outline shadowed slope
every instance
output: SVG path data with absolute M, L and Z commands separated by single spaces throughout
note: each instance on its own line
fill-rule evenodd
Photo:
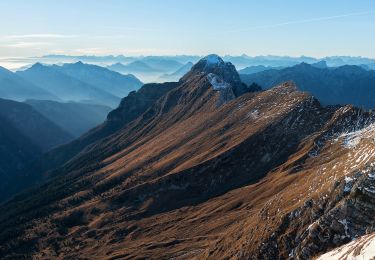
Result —
M 72 140 L 73 136 L 48 119 L 28 104 L 4 99 L 0 99 L 0 115 L 10 121 L 14 127 L 26 137 L 28 138 L 43 151 L 47 151 L 57 146 L 68 142 Z
M 89 130 L 95 127 L 104 122 L 108 114 L 111 110 L 111 108 L 107 106 L 94 104 L 89 104 L 73 102 L 68 102 L 64 103 L 47 100 L 26 100 L 25 103 L 29 104 L 36 110 L 40 113 L 76 138 L 87 132 Z

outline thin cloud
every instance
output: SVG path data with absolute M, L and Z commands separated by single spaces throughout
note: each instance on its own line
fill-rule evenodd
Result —
M 115 39 L 130 38 L 134 38 L 134 36 L 130 34 L 126 35 L 113 34 L 111 35 L 90 35 L 86 34 L 78 35 L 55 34 L 54 34 L 26 34 L 22 35 L 12 35 L 0 36 L 0 40 L 6 41 L 17 40 L 24 40 L 26 41 L 32 39 L 48 39 L 53 40 L 77 38 L 83 38 L 102 39 Z
M 75 54 L 76 53 L 84 55 L 105 55 L 110 53 L 110 50 L 102 48 L 94 47 L 88 47 L 86 48 L 80 48 L 75 50 Z
M 16 48 L 26 48 L 37 47 L 49 45 L 51 44 L 48 42 L 15 42 L 17 43 L 13 43 L 5 45 L 4 45 L 5 47 Z
M 2 38 L 9 39 L 27 39 L 44 38 L 51 38 L 49 39 L 56 38 L 69 38 L 78 37 L 75 35 L 57 34 L 24 34 L 20 35 L 11 35 L 5 36 Z
M 255 30 L 260 29 L 265 29 L 279 27 L 290 25 L 300 24 L 309 23 L 320 21 L 334 20 L 337 19 L 348 17 L 364 15 L 369 14 L 374 14 L 375 10 L 372 10 L 368 11 L 360 12 L 344 14 L 332 16 L 320 17 L 302 20 L 289 21 L 275 24 L 266 25 L 250 27 L 251 28 L 233 29 L 234 30 L 220 31 L 223 32 L 229 32 L 227 33 L 234 32 L 239 32 Z
M 160 26 L 159 28 L 157 27 L 151 28 L 153 27 L 138 27 L 120 26 L 108 26 L 102 25 L 104 26 L 99 26 L 99 28 L 106 29 L 117 30 L 121 30 L 122 32 L 127 31 L 144 32 L 148 32 L 159 31 L 161 30 Z

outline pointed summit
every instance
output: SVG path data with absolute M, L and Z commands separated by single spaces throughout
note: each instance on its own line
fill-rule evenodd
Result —
M 222 58 L 215 54 L 210 54 L 197 62 L 192 68 L 181 80 L 186 81 L 194 77 L 203 75 L 208 76 L 208 81 L 213 83 L 212 79 L 215 79 L 215 82 L 222 82 L 221 86 L 222 85 L 230 85 L 232 89 L 235 96 L 241 95 L 247 91 L 246 87 L 241 81 L 238 73 L 235 67 L 232 63 L 228 62 L 224 62 Z
M 44 65 L 39 62 L 37 62 L 31 66 L 30 69 L 39 69 L 44 67 Z
M 319 68 L 323 69 L 328 68 L 327 62 L 325 60 L 321 60 L 321 61 L 311 64 L 311 66 L 318 68 Z
M 222 58 L 215 54 L 211 54 L 207 56 L 198 61 L 193 67 L 192 70 L 200 71 L 206 73 L 211 73 L 213 69 L 220 68 L 224 69 L 225 66 L 230 64 L 231 65 L 234 67 L 231 63 L 225 63 Z
M 209 64 L 215 65 L 218 64 L 223 64 L 224 62 L 221 57 L 215 54 L 211 54 L 209 55 L 208 55 L 202 59 L 202 61 L 206 61 L 208 65 Z

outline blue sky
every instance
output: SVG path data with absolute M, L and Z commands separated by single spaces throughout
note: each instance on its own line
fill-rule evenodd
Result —
M 244 53 L 252 56 L 269 54 L 294 56 L 305 55 L 318 57 L 336 55 L 345 55 L 375 57 L 375 0 L 265 0 L 261 1 L 239 0 L 119 0 L 63 0 L 57 1 L 31 0 L 0 0 L 1 25 L 0 30 L 0 57 L 18 57 L 37 56 L 47 54 L 88 54 L 102 55 L 109 54 L 142 55 L 206 54 L 211 53 L 239 55 Z

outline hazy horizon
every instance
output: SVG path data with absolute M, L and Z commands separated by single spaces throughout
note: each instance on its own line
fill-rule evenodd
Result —
M 167 58 L 171 59 L 179 57 L 192 57 L 201 58 L 210 54 L 217 54 L 215 53 L 208 53 L 201 55 L 188 54 L 162 55 L 154 54 L 156 55 L 135 55 L 113 54 L 102 55 L 88 54 L 76 55 L 62 54 L 51 53 L 43 55 L 32 57 L 0 57 L 0 66 L 10 70 L 17 70 L 25 66 L 29 66 L 38 62 L 45 64 L 53 64 L 74 63 L 80 61 L 90 64 L 95 64 L 103 66 L 112 64 L 116 63 L 115 61 L 109 62 L 104 62 L 100 63 L 100 58 L 108 57 L 112 56 L 115 58 L 123 56 L 125 58 L 131 58 L 135 60 L 140 60 L 144 58 L 150 57 L 154 57 Z M 257 55 L 249 55 L 245 53 L 240 55 L 236 55 L 226 54 L 222 55 L 218 54 L 219 56 L 224 57 L 230 57 L 235 58 L 244 56 L 248 58 L 269 57 L 282 58 L 289 59 L 304 59 L 302 58 L 310 59 L 314 59 L 317 61 L 324 60 L 327 58 L 334 58 L 336 57 L 341 58 L 364 59 L 369 59 L 371 63 L 375 62 L 375 57 L 363 56 L 341 55 L 324 56 L 320 57 L 316 56 L 300 55 L 296 56 L 290 55 L 284 54 L 286 55 L 263 54 Z M 89 62 L 82 58 L 84 57 L 91 58 L 98 58 L 98 61 L 93 60 Z M 194 60 L 189 60 L 189 61 L 194 63 Z M 239 68 L 244 68 L 240 66 Z M 127 63 L 121 62 L 125 64 Z
M 0 1 L 0 7 L 3 25 L 0 29 L 0 58 L 21 58 L 42 56 L 48 54 L 83 55 L 123 55 L 127 56 L 152 55 L 174 55 L 181 54 L 202 56 L 211 53 L 237 55 L 257 56 L 262 55 L 323 57 L 328 56 L 358 56 L 375 58 L 373 47 L 375 36 L 370 33 L 375 27 L 375 2 L 367 0 L 359 2 L 334 0 L 328 1 L 301 2 L 296 0 L 282 1 L 271 0 L 262 2 L 241 0 L 233 1 L 173 1 L 169 0 L 155 1 L 120 1 L 116 0 L 104 1 L 90 1 L 89 6 L 85 0 L 52 2 L 19 0 L 20 1 Z

